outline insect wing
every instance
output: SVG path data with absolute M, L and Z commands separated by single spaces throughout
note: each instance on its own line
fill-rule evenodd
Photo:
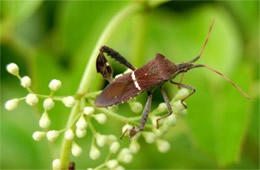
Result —
M 118 78 L 109 84 L 102 92 L 98 97 L 96 100 L 95 105 L 98 107 L 104 107 L 113 105 L 117 104 L 122 103 L 136 96 L 140 93 L 143 92 L 136 88 L 134 83 L 131 77 L 131 73 L 128 73 Z

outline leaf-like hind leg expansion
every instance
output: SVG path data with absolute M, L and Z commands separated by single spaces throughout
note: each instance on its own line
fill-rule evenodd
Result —
M 102 75 L 104 79 L 108 80 L 110 83 L 113 79 L 113 74 L 112 69 L 108 63 L 103 53 L 101 52 L 100 52 L 97 58 L 96 63 L 96 68 L 97 72 L 101 74 Z
M 169 113 L 168 114 L 161 117 L 156 120 L 157 128 L 158 130 L 159 126 L 159 121 L 166 118 L 172 114 L 173 113 L 172 108 L 170 104 L 169 99 L 165 91 L 161 86 L 160 89 L 163 96 L 165 102 L 169 111 Z
M 152 94 L 149 90 L 148 92 L 148 99 L 145 106 L 142 117 L 139 127 L 135 127 L 135 125 L 130 131 L 130 136 L 131 138 L 137 134 L 138 132 L 142 131 L 147 121 L 151 106 L 152 98 Z
M 192 90 L 192 92 L 190 93 L 185 97 L 181 100 L 181 102 L 185 109 L 186 108 L 187 110 L 187 107 L 185 103 L 184 104 L 184 100 L 185 100 L 195 93 L 196 91 L 196 89 L 194 87 L 180 83 L 174 82 L 175 81 L 170 81 L 171 83 L 177 85 L 179 87 L 187 88 L 188 89 Z
M 121 55 L 117 52 L 111 48 L 106 46 L 102 46 L 100 49 L 101 54 L 102 53 L 105 53 L 116 60 L 117 61 L 122 64 L 128 68 L 132 70 L 135 70 L 135 67 Z

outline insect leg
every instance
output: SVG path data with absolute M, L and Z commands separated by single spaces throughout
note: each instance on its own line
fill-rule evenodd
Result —
M 179 82 L 180 83 L 182 83 L 185 72 L 182 72 Z M 179 90 L 181 87 L 182 86 L 178 86 Z
M 112 78 L 113 74 L 112 69 L 108 63 L 103 53 L 101 52 L 100 52 L 97 58 L 96 63 L 96 69 L 98 73 L 102 74 L 103 78 L 109 81 L 110 83 L 113 79 L 113 76 Z
M 169 111 L 169 113 L 168 114 L 161 117 L 156 120 L 157 128 L 158 130 L 159 126 L 159 121 L 166 118 L 172 114 L 172 108 L 169 101 L 168 97 L 165 91 L 161 86 L 160 88 L 161 92 L 163 96 L 165 102 Z
M 117 61 L 122 64 L 128 68 L 132 70 L 135 70 L 135 67 L 129 62 L 121 55 L 117 52 L 111 48 L 106 46 L 102 46 L 100 49 L 100 53 L 105 53 L 116 60 Z
M 139 127 L 135 127 L 135 125 L 130 131 L 130 137 L 131 137 L 135 136 L 138 132 L 142 131 L 147 121 L 151 106 L 152 98 L 152 94 L 149 90 L 148 92 L 148 99 L 145 106 L 142 117 Z
M 195 93 L 196 91 L 196 89 L 194 87 L 180 83 L 174 82 L 175 81 L 170 81 L 171 83 L 177 85 L 179 87 L 180 87 L 186 88 L 192 90 L 192 92 L 182 99 L 181 102 L 184 107 L 187 108 L 187 107 L 184 102 L 184 100 L 185 100 Z

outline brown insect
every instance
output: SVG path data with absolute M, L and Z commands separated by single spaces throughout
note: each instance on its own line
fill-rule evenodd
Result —
M 199 55 L 190 61 L 184 63 L 178 64 L 173 63 L 161 54 L 157 54 L 155 58 L 140 68 L 137 69 L 133 66 L 122 56 L 117 52 L 107 46 L 103 46 L 100 48 L 100 52 L 97 58 L 96 66 L 97 72 L 101 73 L 103 77 L 109 81 L 110 83 L 101 93 L 96 100 L 95 105 L 98 107 L 103 107 L 115 105 L 120 104 L 134 97 L 143 92 L 147 91 L 148 95 L 148 99 L 146 103 L 141 121 L 139 127 L 133 127 L 130 131 L 130 137 L 132 137 L 138 133 L 138 132 L 142 131 L 147 121 L 150 110 L 152 99 L 152 93 L 155 88 L 159 88 L 162 94 L 169 111 L 169 113 L 157 119 L 157 128 L 159 128 L 159 121 L 171 115 L 173 111 L 166 93 L 162 86 L 165 82 L 170 81 L 171 83 L 180 87 L 186 88 L 191 90 L 191 93 L 189 94 L 181 100 L 182 105 L 186 108 L 188 107 L 183 103 L 187 98 L 194 94 L 196 90 L 194 87 L 177 82 L 172 81 L 175 77 L 181 73 L 183 73 L 181 79 L 182 81 L 183 74 L 188 71 L 195 68 L 204 67 L 218 74 L 226 80 L 231 84 L 243 95 L 249 100 L 249 96 L 242 90 L 232 81 L 227 77 L 218 71 L 204 64 L 193 64 L 198 60 L 202 54 L 206 46 L 212 29 L 214 24 L 215 19 L 213 19 L 209 29 L 207 37 L 199 54 Z M 123 65 L 132 70 L 133 71 L 124 75 L 113 80 L 112 73 L 112 69 L 105 58 L 104 53 L 110 56 Z

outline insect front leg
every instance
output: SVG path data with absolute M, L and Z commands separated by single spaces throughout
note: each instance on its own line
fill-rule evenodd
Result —
M 179 82 L 180 83 L 182 83 L 184 76 L 185 72 L 182 72 L 181 75 Z M 181 87 L 182 86 L 178 86 L 179 90 Z
M 139 127 L 135 127 L 135 125 L 130 131 L 130 136 L 131 138 L 137 134 L 138 132 L 142 131 L 147 121 L 151 106 L 152 98 L 152 94 L 149 90 L 148 92 L 148 99 L 145 106 L 142 117 Z
M 102 53 L 105 53 L 116 60 L 117 61 L 121 64 L 132 70 L 135 70 L 135 67 L 121 55 L 117 52 L 111 48 L 106 46 L 102 46 L 100 49 L 101 54 Z
M 171 83 L 177 85 L 179 87 L 181 87 L 186 88 L 191 90 L 193 91 L 181 100 L 182 105 L 187 109 L 187 107 L 185 103 L 184 104 L 184 100 L 185 100 L 195 93 L 196 91 L 196 89 L 194 87 L 180 83 L 174 82 L 175 81 L 170 81 Z
M 173 111 L 172 112 L 172 107 L 171 106 L 167 95 L 165 91 L 161 86 L 160 88 L 161 92 L 163 96 L 165 102 L 169 111 L 169 113 L 168 114 L 161 117 L 156 120 L 157 128 L 158 130 L 159 126 L 159 121 L 166 118 L 171 115 Z

